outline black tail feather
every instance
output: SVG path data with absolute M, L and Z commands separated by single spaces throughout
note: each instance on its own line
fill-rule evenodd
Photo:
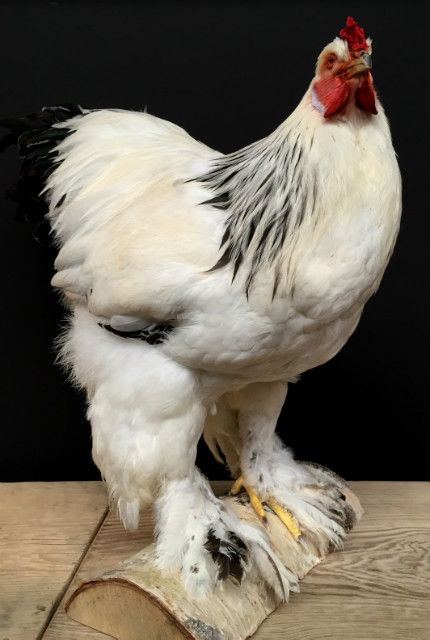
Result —
M 71 127 L 55 127 L 54 125 L 65 122 L 77 116 L 83 115 L 90 111 L 78 105 L 66 103 L 61 105 L 45 107 L 39 111 L 22 118 L 0 120 L 0 126 L 7 128 L 9 132 L 0 141 L 0 152 L 5 150 L 9 145 L 17 145 L 18 153 L 23 160 L 18 181 L 7 190 L 6 197 L 18 203 L 16 215 L 17 219 L 29 222 L 42 223 L 48 211 L 48 204 L 41 193 L 45 187 L 48 179 L 58 164 L 57 151 L 57 145 L 73 131 Z
M 23 145 L 23 150 L 34 141 L 37 142 L 43 140 L 48 141 L 49 139 L 58 140 L 57 136 L 61 136 L 60 130 L 53 128 L 53 125 L 64 122 L 82 114 L 86 113 L 89 109 L 70 103 L 66 103 L 61 105 L 44 107 L 40 110 L 34 113 L 21 118 L 11 119 L 0 119 L 0 126 L 9 129 L 10 133 L 6 135 L 0 143 L 2 150 L 11 144 Z

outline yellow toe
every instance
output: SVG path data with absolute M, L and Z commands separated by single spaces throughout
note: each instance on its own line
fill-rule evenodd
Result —
M 270 508 L 286 527 L 296 541 L 302 540 L 300 528 L 291 513 L 283 506 L 276 502 L 274 498 L 270 497 L 263 501 L 261 500 L 253 489 L 245 484 L 244 477 L 241 475 L 235 482 L 232 487 L 230 492 L 232 495 L 236 495 L 243 489 L 245 489 L 249 497 L 252 507 L 262 523 L 266 526 L 267 522 L 266 514 L 264 509 L 263 502 L 269 506 Z
M 242 475 L 234 482 L 234 483 L 230 491 L 231 495 L 237 495 L 244 486 L 244 479 Z
M 267 520 L 263 505 L 261 501 L 253 489 L 250 487 L 244 486 L 249 496 L 251 505 L 259 518 L 265 525 Z
M 300 538 L 301 534 L 300 528 L 290 512 L 281 505 L 276 502 L 273 498 L 269 498 L 265 501 L 272 510 L 284 524 L 290 532 L 294 539 L 297 540 Z
M 237 495 L 243 487 L 245 489 L 249 497 L 251 505 L 257 515 L 264 525 L 267 525 L 267 520 L 262 502 L 261 501 L 255 492 L 251 487 L 245 485 L 245 482 L 243 476 L 240 476 L 235 482 L 232 487 L 230 491 L 231 495 Z

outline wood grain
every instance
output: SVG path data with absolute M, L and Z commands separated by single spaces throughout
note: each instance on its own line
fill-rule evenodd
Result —
M 351 487 L 361 501 L 366 512 L 357 527 L 348 535 L 344 550 L 330 555 L 322 564 L 312 570 L 301 583 L 301 594 L 292 594 L 289 602 L 270 615 L 253 637 L 257 640 L 430 640 L 430 483 L 380 482 L 352 482 Z M 136 552 L 152 538 L 151 512 L 147 510 L 139 532 L 127 535 L 113 516 L 108 516 L 79 570 L 75 582 L 98 576 L 118 561 Z M 82 627 L 81 635 L 65 635 L 66 640 L 107 640 L 105 635 Z M 69 622 L 63 611 L 52 622 L 61 621 L 62 626 L 54 627 L 55 632 L 43 640 L 63 640 L 61 632 L 68 628 Z M 217 486 L 218 492 L 227 488 L 225 483 Z
M 347 539 L 344 551 L 332 554 L 320 565 L 311 571 L 301 584 L 301 594 L 292 594 L 289 604 L 274 613 L 260 628 L 254 636 L 255 640 L 291 639 L 312 640 L 430 640 L 430 483 L 356 482 L 350 486 L 360 499 L 365 511 L 363 518 Z
M 137 531 L 132 533 L 127 533 L 115 515 L 111 513 L 107 516 L 98 534 L 95 538 L 76 574 L 66 594 L 65 601 L 82 582 L 95 578 L 109 570 L 117 564 L 137 552 L 151 543 L 153 539 L 153 511 L 150 507 L 142 513 L 139 527 Z M 57 610 L 42 640 L 105 640 L 112 637 L 79 624 L 67 616 L 62 605 Z M 212 486 L 218 495 L 226 491 L 231 486 L 231 482 L 213 482 Z
M 365 513 L 357 527 L 349 534 L 343 551 L 332 554 L 320 565 L 312 570 L 301 583 L 301 593 L 292 595 L 289 604 L 280 608 L 267 619 L 253 637 L 257 640 L 430 640 L 430 482 L 351 482 L 351 488 L 361 500 Z M 10 617 L 0 622 L 0 640 L 34 640 L 42 626 L 40 616 L 47 616 L 50 602 L 55 602 L 62 587 L 55 592 L 55 572 L 61 568 L 63 588 L 67 581 L 64 576 L 91 538 L 98 525 L 94 523 L 102 513 L 105 497 L 101 483 L 56 483 L 52 489 L 30 484 L 24 485 L 11 497 L 9 485 L 0 485 L 0 516 L 2 523 L 0 546 L 0 611 Z M 113 515 L 109 515 L 86 555 L 74 579 L 75 587 L 82 580 L 97 576 L 150 542 L 152 535 L 151 512 L 146 510 L 139 531 L 128 535 Z M 42 640 L 106 640 L 110 637 L 70 620 L 59 606 Z M 47 607 L 46 611 L 37 613 L 36 604 Z M 48 580 L 50 592 L 47 598 L 44 580 Z M 88 534 L 77 531 L 81 524 Z M 56 494 L 56 498 L 49 498 L 50 490 Z M 86 542 L 80 546 L 86 534 Z M 72 551 L 67 550 L 70 541 Z M 56 541 L 59 547 L 55 554 Z
M 40 637 L 49 621 L 53 611 L 60 602 L 74 572 L 106 513 L 106 494 L 101 482 L 76 482 L 42 483 L 2 483 L 0 487 L 0 640 L 34 640 Z
M 159 570 L 155 544 L 151 544 L 130 557 L 99 578 L 85 583 L 75 591 L 65 606 L 69 617 L 122 640 L 141 640 L 143 628 L 147 639 L 156 640 L 203 639 L 244 640 L 252 636 L 269 614 L 279 606 L 279 599 L 258 580 L 249 575 L 245 575 L 240 585 L 230 579 L 203 600 L 190 598 L 178 571 L 167 573 Z M 225 509 L 234 513 L 239 520 L 266 534 L 280 564 L 287 568 L 296 578 L 301 579 L 329 553 L 329 538 L 307 530 L 303 531 L 304 544 L 298 544 L 280 518 L 273 513 L 266 513 L 267 529 L 260 521 L 251 504 L 237 496 L 225 495 L 221 497 Z M 348 513 L 349 526 L 354 526 L 362 514 L 362 509 L 357 499 L 349 489 L 345 490 L 344 481 L 338 481 L 339 497 L 335 508 Z M 318 469 L 319 478 L 334 482 L 333 474 Z

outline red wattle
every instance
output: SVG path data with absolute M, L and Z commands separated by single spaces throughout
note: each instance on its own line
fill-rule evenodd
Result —
M 364 76 L 362 81 L 356 92 L 355 101 L 356 99 L 356 105 L 361 109 L 367 112 L 375 115 L 378 113 L 376 107 L 376 99 L 375 92 L 370 78 L 370 74 L 368 71 Z
M 351 91 L 349 84 L 338 78 L 328 78 L 319 81 L 314 84 L 314 90 L 319 101 L 325 107 L 323 116 L 326 118 L 330 117 L 341 111 L 347 102 Z

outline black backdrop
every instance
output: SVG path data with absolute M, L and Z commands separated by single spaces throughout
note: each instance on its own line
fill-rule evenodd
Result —
M 291 388 L 279 425 L 279 433 L 300 458 L 320 461 L 350 479 L 430 479 L 429 458 L 430 443 L 428 387 L 429 340 L 427 327 L 429 314 L 428 241 L 429 237 L 428 184 L 428 28 L 430 13 L 428 3 L 338 2 L 208 2 L 17 2 L 0 4 L 2 35 L 0 40 L 2 92 L 0 116 L 26 115 L 41 105 L 72 101 L 95 107 L 145 108 L 186 128 L 193 136 L 226 153 L 268 134 L 293 110 L 311 80 L 317 55 L 344 25 L 346 14 L 351 14 L 374 40 L 374 82 L 390 119 L 404 181 L 404 216 L 397 247 L 377 296 L 368 303 L 358 329 L 342 352 L 331 362 L 306 374 Z M 49 284 L 52 273 L 51 257 L 32 239 L 30 228 L 13 220 L 14 205 L 0 200 L 2 283 L 1 335 L 2 339 L 2 433 L 0 477 L 1 481 L 89 479 L 100 477 L 91 460 L 90 428 L 85 419 L 85 398 L 69 386 L 61 369 L 54 365 L 53 341 L 62 322 L 62 311 Z M 14 179 L 18 164 L 12 149 L 0 156 L 0 188 L 4 190 Z M 212 478 L 225 476 L 202 445 L 198 459 L 200 467 Z

